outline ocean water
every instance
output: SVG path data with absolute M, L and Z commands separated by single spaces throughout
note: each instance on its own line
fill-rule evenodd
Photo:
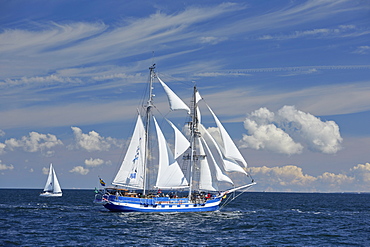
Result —
M 244 194 L 219 211 L 206 213 L 123 213 L 109 212 L 101 206 L 93 205 L 94 191 L 82 190 L 64 190 L 62 198 L 46 198 L 38 197 L 40 190 L 0 189 L 0 246 L 370 246 L 370 194 L 328 194 L 294 193 L 258 193 L 250 192 Z

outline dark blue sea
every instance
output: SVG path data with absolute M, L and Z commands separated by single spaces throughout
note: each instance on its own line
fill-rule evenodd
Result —
M 205 213 L 123 213 L 109 212 L 102 207 L 93 204 L 94 191 L 82 190 L 65 190 L 62 198 L 45 198 L 39 197 L 39 190 L 0 189 L 0 246 L 370 246 L 370 194 L 331 194 L 297 193 L 265 193 L 249 192 L 242 195 L 220 211 Z

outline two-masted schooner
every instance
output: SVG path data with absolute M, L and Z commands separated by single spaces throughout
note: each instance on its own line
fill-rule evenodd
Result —
M 217 117 L 208 105 L 207 106 L 217 126 L 212 132 L 202 124 L 200 111 L 198 104 L 203 100 L 195 85 L 190 108 L 157 76 L 154 65 L 149 68 L 150 72 L 147 101 L 143 103 L 142 114 L 138 114 L 132 137 L 123 161 L 112 183 L 114 187 L 104 189 L 96 195 L 94 202 L 102 205 L 111 211 L 130 212 L 193 212 L 218 210 L 222 201 L 229 194 L 237 191 L 242 192 L 251 186 L 255 184 L 246 171 L 247 164 L 240 152 Z M 154 81 L 159 81 L 167 95 L 171 110 L 184 110 L 188 115 L 187 136 L 183 134 L 171 121 L 166 119 L 163 123 L 172 127 L 174 132 L 173 151 L 168 143 L 158 122 L 153 113 L 156 108 L 153 101 Z M 239 174 L 251 182 L 236 186 L 228 174 Z M 227 189 L 221 189 L 219 185 L 228 185 Z M 151 135 L 153 128 L 157 135 Z M 151 143 L 155 140 L 156 145 Z

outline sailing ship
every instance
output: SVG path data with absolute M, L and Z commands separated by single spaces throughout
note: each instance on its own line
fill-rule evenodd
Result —
M 96 194 L 94 202 L 102 205 L 110 211 L 129 212 L 198 212 L 219 210 L 221 205 L 225 204 L 226 199 L 235 198 L 253 185 L 256 184 L 246 171 L 247 163 L 221 123 L 210 107 L 206 105 L 212 115 L 217 127 L 208 130 L 202 123 L 199 105 L 203 100 L 195 85 L 192 94 L 191 107 L 184 103 L 156 73 L 155 64 L 148 69 L 150 70 L 147 101 L 142 104 L 142 113 L 138 112 L 132 137 L 121 165 L 112 183 L 113 187 L 104 189 Z M 183 110 L 187 113 L 188 121 L 186 125 L 188 135 L 184 135 L 170 120 L 166 119 L 162 122 L 173 128 L 174 144 L 174 152 L 166 140 L 165 136 L 153 112 L 157 109 L 153 101 L 154 81 L 159 81 L 167 96 L 171 111 Z M 250 182 L 237 186 L 228 175 L 236 173 L 246 178 Z M 150 135 L 152 127 L 155 129 L 156 135 Z M 228 197 L 230 193 L 234 197 Z
M 48 176 L 44 189 L 42 193 L 40 193 L 40 196 L 45 197 L 61 197 L 62 195 L 62 191 L 54 169 L 52 164 L 50 164 L 49 172 Z

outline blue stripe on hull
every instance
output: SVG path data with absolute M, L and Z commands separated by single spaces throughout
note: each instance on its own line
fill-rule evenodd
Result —
M 210 200 L 203 204 L 194 204 L 190 203 L 180 204 L 176 203 L 164 204 L 147 204 L 123 201 L 118 200 L 114 201 L 110 201 L 103 206 L 111 211 L 118 212 L 200 212 L 215 211 L 219 209 L 220 201 L 221 203 L 221 198 L 216 199 Z
M 215 211 L 219 209 L 219 205 L 210 207 L 200 206 L 196 206 L 195 208 L 192 204 L 188 207 L 176 208 L 178 207 L 171 207 L 173 208 L 167 207 L 163 208 L 161 207 L 155 208 L 151 206 L 145 207 L 136 208 L 128 206 L 114 205 L 109 203 L 104 205 L 104 207 L 114 212 L 200 212 Z

